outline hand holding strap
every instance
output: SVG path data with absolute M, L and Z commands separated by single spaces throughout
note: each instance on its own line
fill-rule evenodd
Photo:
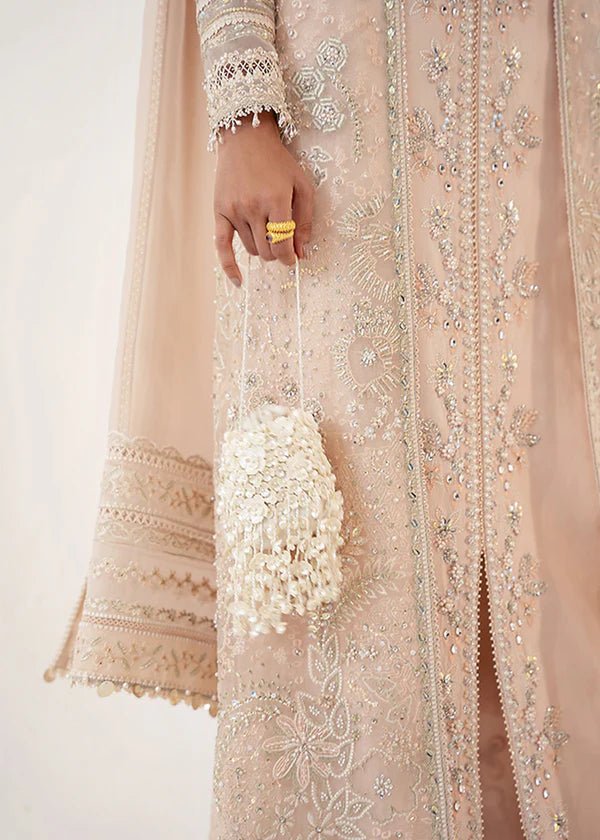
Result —
M 240 397 L 239 420 L 244 416 L 246 376 L 247 336 L 248 315 L 250 303 L 251 272 L 250 268 L 252 255 L 248 251 L 247 256 L 247 268 L 245 281 L 243 325 L 241 370 L 240 377 Z M 299 260 L 296 254 L 294 271 L 295 275 L 296 305 L 297 337 L 299 382 L 300 406 L 304 410 L 304 381 L 302 355 L 301 317 L 300 300 L 300 267 Z

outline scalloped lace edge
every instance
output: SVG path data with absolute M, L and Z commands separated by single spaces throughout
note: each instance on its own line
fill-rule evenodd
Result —
M 208 151 L 214 151 L 217 143 L 223 143 L 223 130 L 230 130 L 235 134 L 237 126 L 241 124 L 241 117 L 253 113 L 252 127 L 257 127 L 260 123 L 259 114 L 268 110 L 274 111 L 276 115 L 281 138 L 284 143 L 289 143 L 297 133 L 297 129 L 288 110 L 269 103 L 239 108 L 233 113 L 223 118 L 216 124 L 211 129 L 207 146 Z
M 267 110 L 275 112 L 282 142 L 289 142 L 297 131 L 286 101 L 285 84 L 276 51 L 260 46 L 255 46 L 247 49 L 227 51 L 211 66 L 204 83 L 206 94 L 210 130 L 207 147 L 209 151 L 214 151 L 217 142 L 223 142 L 222 130 L 231 130 L 234 134 L 243 116 L 253 114 L 252 126 L 260 125 L 259 114 Z
M 201 708 L 207 710 L 213 718 L 218 714 L 218 702 L 214 695 L 209 695 L 199 692 L 139 683 L 116 679 L 112 677 L 92 676 L 85 674 L 77 674 L 60 667 L 50 667 L 45 670 L 43 675 L 46 682 L 52 682 L 58 676 L 69 680 L 71 687 L 80 686 L 96 687 L 98 695 L 104 698 L 122 690 L 138 698 L 144 696 L 152 698 L 162 698 L 170 701 L 173 706 L 182 702 L 196 709 Z

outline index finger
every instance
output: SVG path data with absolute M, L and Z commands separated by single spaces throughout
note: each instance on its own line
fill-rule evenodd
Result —
M 220 263 L 224 272 L 231 281 L 237 286 L 241 286 L 242 280 L 241 272 L 238 265 L 233 248 L 233 237 L 235 229 L 229 219 L 221 214 L 217 214 L 215 220 L 215 244 Z

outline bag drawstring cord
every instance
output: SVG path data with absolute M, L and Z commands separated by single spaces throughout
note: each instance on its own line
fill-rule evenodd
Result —
M 243 324 L 242 353 L 240 380 L 240 397 L 239 420 L 244 416 L 246 380 L 246 372 L 248 328 L 248 317 L 250 297 L 251 273 L 251 254 L 247 251 L 247 269 L 245 282 Z M 301 329 L 300 284 L 300 266 L 298 256 L 295 254 L 295 265 L 294 269 L 295 277 L 296 303 L 297 338 L 299 382 L 300 406 L 304 410 L 304 386 L 303 355 Z

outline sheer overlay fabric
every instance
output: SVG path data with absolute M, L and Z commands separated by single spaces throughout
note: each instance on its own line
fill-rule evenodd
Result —
M 179 2 L 148 2 L 140 94 L 136 184 L 108 452 L 92 561 L 63 647 L 49 672 L 100 687 L 185 701 L 219 712 L 210 835 L 213 840 L 483 837 L 484 798 L 490 826 L 508 812 L 507 797 L 514 795 L 520 832 L 527 840 L 594 837 L 600 817 L 595 778 L 600 754 L 599 696 L 600 416 L 600 228 L 598 164 L 600 8 L 591 2 L 375 0 L 258 0 Z M 302 267 L 301 308 L 305 390 L 344 498 L 343 588 L 340 600 L 311 616 L 290 618 L 284 635 L 242 640 L 233 636 L 225 593 L 224 535 L 213 512 L 213 473 L 224 432 L 238 418 L 243 295 L 216 266 L 211 220 L 214 165 L 221 135 L 247 113 L 259 121 L 265 109 L 275 112 L 283 140 L 315 184 L 314 234 Z M 288 268 L 256 259 L 246 282 L 252 283 L 245 388 L 247 405 L 297 402 L 295 300 Z M 504 768 L 496 799 L 481 788 L 487 766 Z

